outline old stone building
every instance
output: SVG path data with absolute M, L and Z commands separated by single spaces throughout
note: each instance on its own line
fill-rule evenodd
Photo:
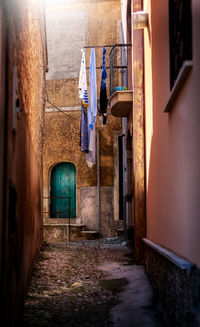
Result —
M 1 117 L 0 122 L 0 150 L 1 154 L 0 165 L 0 279 L 1 318 L 4 326 L 14 326 L 22 310 L 25 290 L 30 280 L 32 269 L 42 243 L 42 159 L 43 137 L 43 122 L 46 61 L 46 46 L 44 28 L 44 11 L 41 1 L 24 0 L 17 0 L 13 1 L 0 1 L 0 90 L 1 96 L 0 113 Z
M 123 224 L 119 211 L 119 195 L 118 138 L 121 134 L 121 119 L 115 118 L 108 112 L 106 125 L 102 126 L 101 117 L 97 116 L 96 132 L 100 137 L 96 140 L 99 145 L 99 175 L 98 171 L 98 154 L 96 154 L 96 164 L 90 169 L 87 164 L 85 154 L 80 148 L 80 133 L 81 103 L 78 93 L 79 74 L 81 61 L 81 49 L 85 47 L 87 68 L 89 64 L 91 47 L 96 47 L 97 85 L 98 99 L 100 90 L 102 55 L 103 46 L 108 45 L 106 55 L 106 63 L 108 76 L 107 81 L 107 91 L 109 97 L 109 54 L 113 45 L 121 42 L 121 4 L 119 0 L 112 0 L 108 1 L 68 1 L 46 2 L 46 16 L 49 68 L 46 78 L 47 97 L 45 119 L 44 171 L 44 239 L 49 240 L 55 240 L 68 239 L 69 235 L 66 225 L 70 223 L 72 231 L 77 226 L 88 231 L 100 232 L 100 236 L 117 236 L 117 231 Z M 71 200 L 69 213 L 69 205 L 66 199 L 66 205 L 60 205 L 57 213 L 53 212 L 54 190 L 62 179 L 60 170 L 64 170 L 66 175 L 70 170 L 74 192 Z M 81 232 L 75 239 L 81 239 L 85 233 Z M 89 68 L 87 77 L 89 89 Z M 70 196 L 63 193 L 60 197 Z M 75 237 L 71 235 L 71 241 Z M 60 202 L 65 201 L 60 198 Z

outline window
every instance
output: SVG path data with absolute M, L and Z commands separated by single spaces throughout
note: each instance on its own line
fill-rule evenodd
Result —
M 177 78 L 181 68 L 183 65 L 184 61 L 192 59 L 192 29 L 191 6 L 191 0 L 169 0 L 169 11 L 170 45 L 170 88 L 172 89 Z

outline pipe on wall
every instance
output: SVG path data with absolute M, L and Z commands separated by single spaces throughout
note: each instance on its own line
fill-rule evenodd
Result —
M 97 130 L 97 197 L 98 213 L 98 233 L 100 233 L 100 173 L 99 156 L 99 130 Z

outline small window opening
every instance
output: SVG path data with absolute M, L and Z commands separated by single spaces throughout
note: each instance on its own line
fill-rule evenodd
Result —
M 192 27 L 191 4 L 191 0 L 169 0 L 169 18 L 170 50 L 170 89 L 172 89 L 177 78 L 184 61 L 192 59 Z

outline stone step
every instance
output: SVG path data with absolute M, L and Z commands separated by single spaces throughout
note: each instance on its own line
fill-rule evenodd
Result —
M 43 235 L 44 241 L 55 243 L 53 242 L 77 241 L 81 241 L 84 240 L 84 236 L 80 234 L 83 229 L 84 229 L 85 225 L 83 224 L 56 223 L 53 223 L 49 224 L 44 224 L 43 227 Z
M 84 228 L 85 226 L 84 224 L 70 223 L 46 223 L 42 225 L 45 226 L 59 226 L 57 227 L 62 226 L 67 226 L 80 228 Z
M 84 230 L 85 226 L 84 224 L 75 223 L 70 223 L 66 222 L 68 223 L 45 223 L 43 226 L 43 231 L 44 241 L 55 243 L 53 242 L 77 241 L 90 240 L 98 239 L 98 231 Z
M 86 230 L 82 230 L 81 232 L 80 230 L 80 234 L 87 240 L 92 240 L 97 239 L 99 235 L 97 234 L 99 234 L 98 231 L 93 231 L 89 230 L 91 231 Z
M 122 228 L 118 228 L 117 233 L 118 238 L 119 237 L 123 237 L 124 235 L 124 229 Z

